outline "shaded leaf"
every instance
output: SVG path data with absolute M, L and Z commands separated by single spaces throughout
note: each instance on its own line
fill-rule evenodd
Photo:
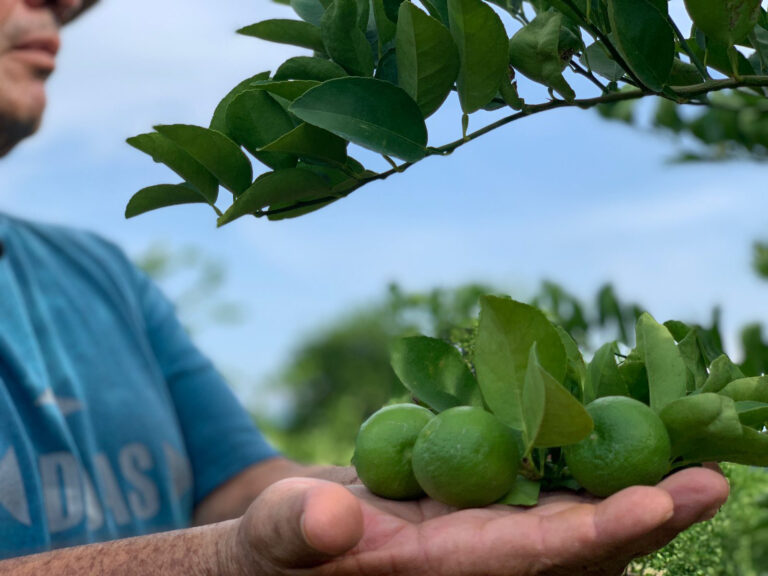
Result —
M 470 405 L 483 406 L 476 380 L 456 348 L 443 340 L 421 336 L 401 339 L 394 344 L 391 353 L 391 365 L 401 382 L 421 401 L 438 412 L 460 405 Z
M 155 162 L 162 163 L 170 168 L 187 182 L 191 184 L 206 201 L 213 203 L 217 201 L 219 183 L 216 177 L 212 174 L 198 161 L 172 141 L 158 133 L 148 133 L 128 138 L 127 143 L 137 149 L 151 156 Z M 150 192 L 143 196 L 154 196 L 158 192 Z
M 338 164 L 344 164 L 347 159 L 347 141 L 327 131 L 307 123 L 303 123 L 260 149 L 260 153 L 269 152 L 279 152 L 307 159 Z
M 716 393 L 723 389 L 729 383 L 733 381 L 744 377 L 742 371 L 724 354 L 712 361 L 708 377 L 700 391 Z
M 582 63 L 590 70 L 611 81 L 616 81 L 622 78 L 626 73 L 622 67 L 611 58 L 609 53 L 601 42 L 595 42 L 586 48 L 580 59 Z
M 374 68 L 374 62 L 371 47 L 363 32 L 358 26 L 358 6 L 356 0 L 334 0 L 324 14 L 321 25 L 323 42 L 325 49 L 332 59 L 351 74 L 361 76 L 372 76 Z
M 480 387 L 487 405 L 501 421 L 515 429 L 523 430 L 522 398 L 531 347 L 536 343 L 539 364 L 560 383 L 566 374 L 567 356 L 558 332 L 539 309 L 507 298 L 487 296 L 480 299 L 481 311 L 475 346 L 474 362 Z
M 294 102 L 289 111 L 301 119 L 373 151 L 398 157 L 408 161 L 417 161 L 426 155 L 427 131 L 423 118 L 417 104 L 400 88 L 379 79 L 350 77 L 330 80 L 312 89 Z
M 288 133 L 294 129 L 293 121 L 281 105 L 264 90 L 252 89 L 243 92 L 234 98 L 227 109 L 227 132 L 233 140 L 244 147 L 259 160 L 268 166 L 275 169 L 284 168 L 293 168 L 296 164 L 296 157 L 291 155 L 272 152 L 261 152 L 260 148 Z
M 496 502 L 496 504 L 502 504 L 512 506 L 521 506 L 532 507 L 538 504 L 541 487 L 541 482 L 530 480 L 522 476 L 518 476 L 511 490 L 506 495 Z
M 768 403 L 751 401 L 736 401 L 735 406 L 740 422 L 744 425 L 758 430 L 762 430 L 768 422 Z
M 621 376 L 616 360 L 616 356 L 619 352 L 618 344 L 614 341 L 604 345 L 596 351 L 588 367 L 588 384 L 586 388 L 590 395 L 585 394 L 584 403 L 587 404 L 598 398 L 608 396 L 630 396 L 627 384 Z
M 186 151 L 216 177 L 223 186 L 235 194 L 243 192 L 251 183 L 253 177 L 251 163 L 236 143 L 220 132 L 193 125 L 174 124 L 176 125 L 161 125 L 154 127 L 158 132 L 171 140 Z
M 185 183 L 175 185 L 165 184 L 157 185 L 145 188 L 137 192 L 130 200 L 125 211 L 125 218 L 131 218 L 144 213 L 160 208 L 177 205 L 193 203 L 208 203 L 207 199 L 194 187 Z
M 743 40 L 754 27 L 759 19 L 761 0 L 685 0 L 685 6 L 696 27 L 717 43 L 727 47 Z
M 347 74 L 343 68 L 331 61 L 323 58 L 301 56 L 288 59 L 276 70 L 274 77 L 274 81 L 293 80 L 309 80 L 321 82 L 335 78 L 347 76 Z
M 290 5 L 299 17 L 303 20 L 319 27 L 322 16 L 325 10 L 325 6 L 318 0 L 290 0 Z
M 270 72 L 262 72 L 251 77 L 241 82 L 226 95 L 220 102 L 214 112 L 209 128 L 226 134 L 227 127 L 226 122 L 226 115 L 229 105 L 234 98 L 251 87 L 252 83 L 269 79 Z
M 768 376 L 760 376 L 756 377 L 744 378 L 732 381 L 719 391 L 719 394 L 726 396 L 736 401 L 749 401 L 764 402 L 768 403 Z
M 651 90 L 661 92 L 667 83 L 675 54 L 675 46 L 674 33 L 667 19 L 667 0 L 608 0 L 609 19 L 616 44 L 626 62 L 640 81 Z
M 313 172 L 299 168 L 290 168 L 264 174 L 257 179 L 245 192 L 235 199 L 233 204 L 218 221 L 218 225 L 222 226 L 231 222 L 244 215 L 257 213 L 266 207 L 278 203 L 282 205 L 291 204 L 304 200 L 317 198 L 319 194 L 330 194 L 330 188 L 324 179 Z
M 508 71 L 508 40 L 504 26 L 499 17 L 492 8 L 481 0 L 448 0 L 449 26 L 451 34 L 458 49 L 460 65 L 457 81 L 458 94 L 464 114 L 469 114 L 480 109 L 491 101 L 496 95 Z
M 303 47 L 321 53 L 325 51 L 322 34 L 319 27 L 309 23 L 297 20 L 281 19 L 269 19 L 237 30 L 238 34 L 254 37 L 273 42 Z
M 425 119 L 439 108 L 448 96 L 457 78 L 459 67 L 459 59 L 458 52 L 448 29 L 437 20 L 426 14 L 409 2 L 404 2 L 401 6 L 397 25 L 396 48 L 398 75 L 398 83 L 418 104 Z
M 249 88 L 251 90 L 262 90 L 268 92 L 274 97 L 278 97 L 289 103 L 302 95 L 312 88 L 320 85 L 320 82 L 312 80 L 285 80 L 283 81 L 257 82 L 252 84 Z

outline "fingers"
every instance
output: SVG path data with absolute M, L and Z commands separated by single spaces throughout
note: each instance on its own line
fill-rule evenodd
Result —
M 340 485 L 320 480 L 294 478 L 275 483 L 262 493 L 243 518 L 241 526 L 242 540 L 252 558 L 260 564 L 266 562 L 268 574 L 278 569 L 316 566 L 348 551 L 358 543 L 363 533 L 363 518 L 359 502 L 350 492 Z

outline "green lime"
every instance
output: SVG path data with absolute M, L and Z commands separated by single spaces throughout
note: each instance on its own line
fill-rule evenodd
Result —
M 411 465 L 411 455 L 416 438 L 425 425 L 435 416 L 428 409 L 412 404 L 398 404 L 384 407 L 372 415 L 361 425 L 356 441 L 353 462 L 359 478 L 370 491 L 380 496 L 392 499 L 412 499 L 421 497 L 424 493 L 414 476 Z
M 480 408 L 463 406 L 449 409 L 435 416 L 422 430 L 413 449 L 413 471 L 419 483 L 427 494 L 435 500 L 460 508 L 487 506 L 506 494 L 514 484 L 519 466 L 520 455 L 513 432 L 490 413 Z
M 609 396 L 595 400 L 585 408 L 594 420 L 594 429 L 590 435 L 580 442 L 563 448 L 564 457 L 572 475 L 584 488 L 596 496 L 605 497 L 632 485 L 656 485 L 669 470 L 671 451 L 669 435 L 661 419 L 652 409 L 642 402 L 623 396 Z

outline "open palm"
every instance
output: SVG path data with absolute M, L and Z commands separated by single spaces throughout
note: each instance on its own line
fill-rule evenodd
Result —
M 400 574 L 460 576 L 499 575 L 619 575 L 632 558 L 659 548 L 688 526 L 712 516 L 728 496 L 727 481 L 716 471 L 700 468 L 684 470 L 667 478 L 656 487 L 631 487 L 604 500 L 564 493 L 548 494 L 537 507 L 529 509 L 498 507 L 457 511 L 427 499 L 416 502 L 394 502 L 376 498 L 359 486 L 345 488 L 320 480 L 292 479 L 278 483 L 257 500 L 245 518 L 241 532 L 255 555 L 267 551 L 269 573 L 289 573 L 368 576 Z

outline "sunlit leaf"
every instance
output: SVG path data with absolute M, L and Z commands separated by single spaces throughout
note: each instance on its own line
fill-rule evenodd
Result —
M 249 26 L 239 29 L 237 33 L 258 38 L 272 42 L 293 45 L 319 52 L 325 52 L 322 35 L 320 28 L 310 23 L 297 20 L 281 19 L 272 19 L 259 22 Z

